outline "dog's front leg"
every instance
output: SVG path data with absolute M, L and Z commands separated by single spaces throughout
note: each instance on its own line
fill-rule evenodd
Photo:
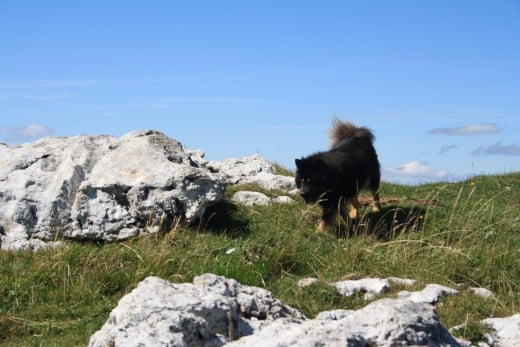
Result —
M 336 217 L 337 212 L 337 208 L 335 205 L 331 205 L 327 204 L 328 205 L 322 205 L 323 210 L 322 217 L 316 229 L 316 233 L 321 233 L 326 230 L 327 226 L 332 224 L 334 221 Z

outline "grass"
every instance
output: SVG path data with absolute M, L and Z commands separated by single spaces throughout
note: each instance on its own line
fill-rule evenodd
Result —
M 304 205 L 299 199 L 297 204 L 247 208 L 224 203 L 209 209 L 206 220 L 194 227 L 178 226 L 168 233 L 158 234 L 118 243 L 89 243 L 67 242 L 67 247 L 33 252 L 0 252 L 0 344 L 8 346 L 59 346 L 86 345 L 91 334 L 100 328 L 120 298 L 130 291 L 147 276 L 154 275 L 175 282 L 190 282 L 195 275 L 210 272 L 234 278 L 242 283 L 266 288 L 282 301 L 299 309 L 311 318 L 321 311 L 338 308 L 357 309 L 367 304 L 361 297 L 343 298 L 326 284 L 337 280 L 367 277 L 397 277 L 417 279 L 416 290 L 429 283 L 443 284 L 461 290 L 461 295 L 447 298 L 438 306 L 441 322 L 448 327 L 465 324 L 467 328 L 459 330 L 459 336 L 475 340 L 486 330 L 478 322 L 483 318 L 507 316 L 520 312 L 520 191 L 520 173 L 500 176 L 480 176 L 461 183 L 424 185 L 416 187 L 382 184 L 381 197 L 394 197 L 377 213 L 371 213 L 368 208 L 362 208 L 360 220 L 348 226 L 341 224 L 326 233 L 315 235 L 314 230 L 320 212 L 318 207 Z M 495 299 L 480 299 L 464 288 L 481 286 L 494 291 Z M 303 277 L 317 277 L 323 282 L 300 290 L 295 283 Z M 395 288 L 384 296 L 393 297 L 400 288 Z M 230 195 L 239 188 L 234 187 L 228 191 Z

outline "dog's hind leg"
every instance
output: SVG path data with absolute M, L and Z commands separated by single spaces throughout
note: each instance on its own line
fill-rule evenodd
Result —
M 379 212 L 381 209 L 381 204 L 380 202 L 378 190 L 371 190 L 372 200 L 372 208 L 373 212 Z

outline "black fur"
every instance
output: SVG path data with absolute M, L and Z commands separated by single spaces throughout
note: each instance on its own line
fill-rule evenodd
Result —
M 335 118 L 331 135 L 334 144 L 329 151 L 319 152 L 304 158 L 294 160 L 297 168 L 295 180 L 301 195 L 306 203 L 319 203 L 323 209 L 322 220 L 318 226 L 318 231 L 322 231 L 327 224 L 333 223 L 338 211 L 345 220 L 349 217 L 356 218 L 358 205 L 357 195 L 361 189 L 367 189 L 372 193 L 374 211 L 380 208 L 378 192 L 380 183 L 380 166 L 376 152 L 372 143 L 373 139 L 372 133 L 367 128 L 359 128 L 349 123 L 339 121 Z M 345 208 L 349 204 L 352 211 L 347 215 Z

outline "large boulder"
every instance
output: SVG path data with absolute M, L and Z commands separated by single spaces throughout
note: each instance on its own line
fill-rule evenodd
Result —
M 210 274 L 206 274 L 195 278 L 193 283 L 174 284 L 156 277 L 149 277 L 142 282 L 130 293 L 121 299 L 102 328 L 91 337 L 89 347 L 128 346 L 221 346 L 233 340 L 250 334 L 277 319 L 286 318 L 304 322 L 305 318 L 301 313 L 273 298 L 270 292 L 263 289 L 242 285 L 234 280 Z
M 440 322 L 434 306 L 405 299 L 384 299 L 376 301 L 357 311 L 336 310 L 322 313 L 315 319 L 307 319 L 303 314 L 273 298 L 265 289 L 242 285 L 234 280 L 210 274 L 205 274 L 194 279 L 193 283 L 173 284 L 155 277 L 149 277 L 142 282 L 130 293 L 121 299 L 102 328 L 91 337 L 89 347 L 128 346 L 348 346 L 412 346 L 417 345 L 440 346 L 460 346 Z
M 0 145 L 0 237 L 0 249 L 39 248 L 54 244 L 53 240 L 59 237 L 113 241 L 170 228 L 177 217 L 181 217 L 190 222 L 202 216 L 206 207 L 222 198 L 224 185 L 218 177 L 202 165 L 201 154 L 196 151 L 186 152 L 180 143 L 159 132 L 150 130 L 132 132 L 118 139 L 110 136 L 49 137 L 36 142 L 15 146 Z

